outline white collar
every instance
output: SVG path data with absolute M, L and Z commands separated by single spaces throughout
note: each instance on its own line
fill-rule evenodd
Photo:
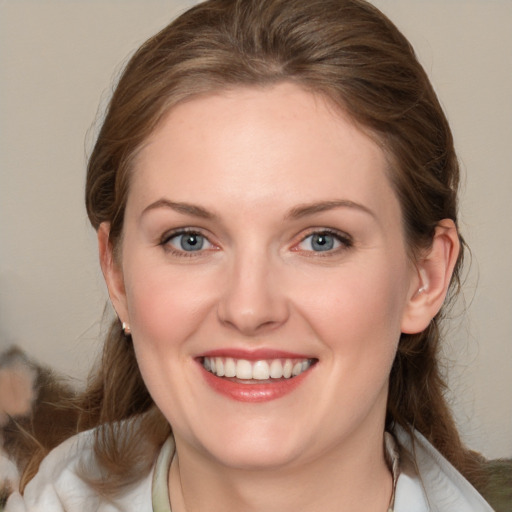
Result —
M 414 440 L 402 428 L 396 427 L 394 433 L 401 448 L 400 475 L 397 482 L 394 512 L 493 512 L 491 507 L 468 481 L 418 432 L 414 432 Z

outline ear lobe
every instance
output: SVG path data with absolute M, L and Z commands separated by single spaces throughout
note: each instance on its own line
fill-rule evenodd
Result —
M 446 297 L 455 265 L 460 251 L 460 243 L 455 223 L 450 219 L 444 219 L 437 225 L 431 247 L 416 263 L 417 279 L 414 279 L 408 302 L 402 320 L 402 332 L 410 334 L 418 333 L 426 329 L 430 322 L 440 310 Z
M 99 256 L 102 271 L 107 287 L 111 302 L 119 318 L 123 322 L 129 322 L 126 300 L 126 296 L 124 284 L 124 279 L 122 270 L 114 255 L 114 249 L 109 239 L 110 227 L 110 223 L 102 222 L 97 232 Z

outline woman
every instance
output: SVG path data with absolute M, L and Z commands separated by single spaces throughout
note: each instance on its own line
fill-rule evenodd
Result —
M 51 452 L 21 495 L 13 495 L 6 510 L 153 510 L 157 511 L 276 510 L 331 511 L 492 510 L 468 481 L 481 485 L 478 462 L 462 445 L 443 395 L 444 385 L 438 366 L 439 325 L 446 296 L 457 287 L 464 243 L 457 230 L 458 167 L 450 130 L 431 86 L 407 41 L 378 10 L 359 0 L 213 0 L 196 6 L 144 44 L 129 62 L 114 94 L 88 166 L 86 201 L 89 217 L 98 234 L 100 261 L 117 317 L 106 340 L 102 365 L 82 399 L 81 433 Z

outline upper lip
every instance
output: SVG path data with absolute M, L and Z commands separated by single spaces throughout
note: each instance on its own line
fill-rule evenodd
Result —
M 252 350 L 231 348 L 222 348 L 211 350 L 203 353 L 198 357 L 227 357 L 235 359 L 242 359 L 252 361 L 279 359 L 316 359 L 309 355 L 280 350 L 266 348 L 250 349 Z

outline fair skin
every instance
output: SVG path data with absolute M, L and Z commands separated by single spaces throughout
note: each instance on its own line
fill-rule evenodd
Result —
M 384 460 L 383 436 L 389 373 L 401 332 L 419 332 L 427 326 L 442 304 L 459 247 L 452 221 L 440 223 L 431 249 L 412 263 L 404 239 L 400 206 L 387 176 L 385 155 L 375 142 L 321 98 L 287 83 L 264 89 L 238 89 L 193 99 L 174 108 L 150 137 L 138 157 L 129 191 L 120 256 L 116 259 L 108 242 L 108 223 L 99 228 L 100 256 L 111 299 L 121 320 L 129 323 L 139 366 L 152 397 L 172 426 L 178 450 L 169 477 L 173 512 L 242 510 L 247 511 L 385 511 L 391 495 L 391 476 Z M 228 364 L 227 359 L 257 366 L 283 368 L 287 361 L 304 364 L 297 377 L 232 378 L 211 373 L 204 358 Z

